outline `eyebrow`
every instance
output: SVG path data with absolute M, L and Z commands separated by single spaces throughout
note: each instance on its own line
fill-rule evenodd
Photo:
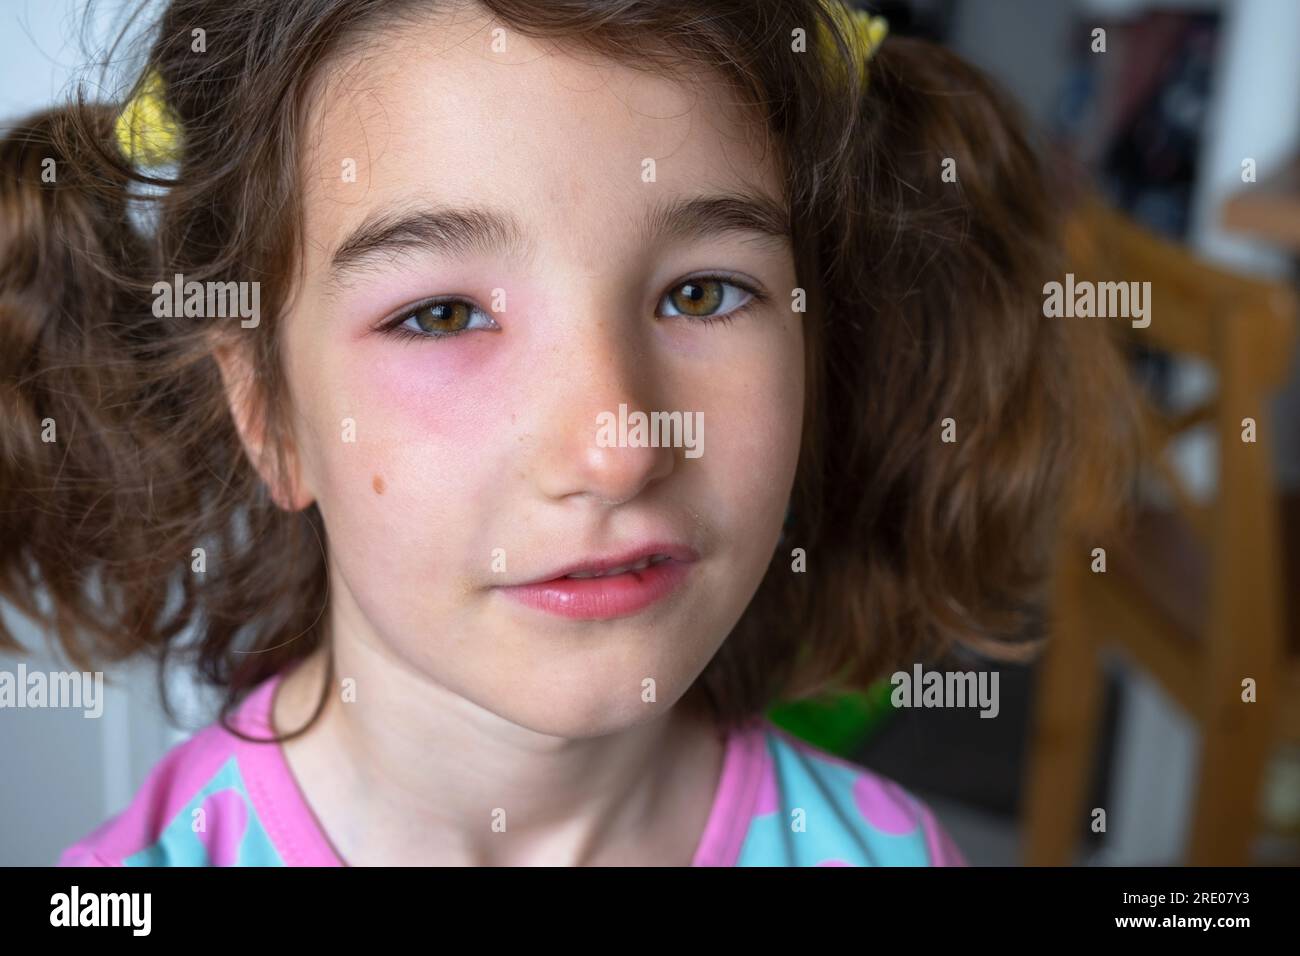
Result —
M 498 254 L 526 261 L 532 259 L 535 247 L 515 216 L 507 212 L 484 205 L 439 206 L 373 214 L 365 219 L 332 253 L 329 270 L 330 284 L 341 284 L 348 275 L 361 270 L 376 259 L 416 250 L 426 250 L 450 258 Z M 758 244 L 779 252 L 792 248 L 791 225 L 786 207 L 761 193 L 733 192 L 661 201 L 648 210 L 637 235 L 641 242 L 700 240 L 730 234 L 748 234 Z

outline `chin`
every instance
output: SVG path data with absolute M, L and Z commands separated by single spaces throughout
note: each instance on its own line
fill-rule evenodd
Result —
M 588 685 L 580 690 L 553 697 L 543 696 L 522 706 L 517 700 L 494 710 L 502 717 L 538 733 L 569 739 L 594 738 L 627 730 L 666 715 L 680 695 L 665 696 L 665 687 L 660 683 L 656 691 L 658 700 L 652 703 L 642 702 L 639 692 L 618 695 Z M 635 691 L 638 683 L 630 682 Z

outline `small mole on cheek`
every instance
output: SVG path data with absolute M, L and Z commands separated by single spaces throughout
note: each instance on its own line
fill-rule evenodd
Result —
M 372 486 L 376 494 L 383 495 L 386 487 L 384 480 L 380 475 L 375 475 L 372 481 Z

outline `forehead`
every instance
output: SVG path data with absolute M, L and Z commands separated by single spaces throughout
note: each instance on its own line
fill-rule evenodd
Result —
M 652 73 L 611 61 L 574 44 L 530 39 L 507 25 L 475 12 L 399 23 L 344 54 L 325 68 L 310 100 L 304 161 L 308 271 L 317 273 L 342 237 L 377 211 L 431 202 L 485 205 L 508 210 L 523 223 L 528 240 L 557 243 L 594 271 L 620 249 L 619 240 L 636 241 L 630 225 L 648 208 L 671 198 L 719 191 L 753 191 L 782 202 L 780 169 L 757 112 L 743 105 L 722 78 L 696 66 L 681 66 L 679 75 Z

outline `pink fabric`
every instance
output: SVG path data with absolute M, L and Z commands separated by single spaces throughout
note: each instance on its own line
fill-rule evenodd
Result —
M 152 845 L 160 834 L 231 757 L 235 757 L 257 817 L 286 864 L 304 866 L 339 866 L 344 865 L 325 837 L 291 771 L 279 745 L 246 742 L 215 723 L 173 749 L 153 768 L 130 807 L 63 852 L 59 866 L 112 866 Z M 276 675 L 253 690 L 231 719 L 232 726 L 251 737 L 270 736 L 269 717 L 273 696 L 282 676 Z M 218 826 L 203 835 L 214 862 L 234 860 L 242 827 Z M 222 812 L 219 804 L 208 811 L 211 818 Z
M 326 837 L 285 759 L 280 744 L 253 744 L 235 738 L 237 753 L 256 812 L 288 866 L 341 866 L 345 865 Z M 241 708 L 241 715 L 252 729 L 250 736 L 271 736 L 270 713 L 275 691 L 283 675 L 278 675 L 260 686 Z
M 733 866 L 739 856 L 750 822 L 755 814 L 776 808 L 777 799 L 775 782 L 771 775 L 771 763 L 766 744 L 763 719 L 755 719 L 728 735 L 720 778 L 705 828 L 692 861 L 692 866 Z

